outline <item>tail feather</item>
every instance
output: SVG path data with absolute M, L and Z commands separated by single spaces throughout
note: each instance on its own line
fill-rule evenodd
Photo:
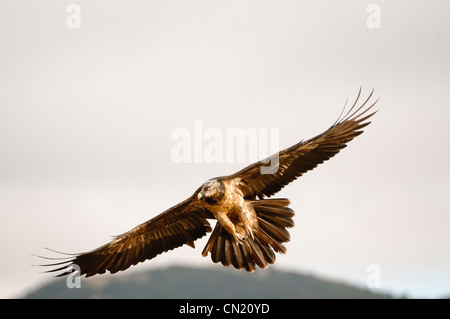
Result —
M 261 228 L 260 227 L 259 237 L 261 237 L 262 241 L 267 243 L 278 253 L 285 254 L 287 251 L 286 247 L 281 243 L 279 241 L 275 240 L 271 237 Z
M 261 268 L 267 268 L 269 264 L 275 263 L 276 259 L 275 252 L 285 254 L 287 248 L 282 244 L 290 240 L 289 232 L 285 229 L 295 226 L 292 218 L 294 214 L 293 210 L 287 207 L 290 203 L 288 199 L 265 199 L 250 202 L 256 212 L 259 225 L 259 230 L 255 233 L 253 238 L 249 236 L 243 241 L 238 241 L 230 234 L 218 223 L 216 225 L 202 253 L 203 256 L 207 256 L 210 252 L 212 261 L 216 263 L 220 262 L 226 267 L 232 266 L 239 270 L 244 269 L 249 272 L 253 272 L 257 266 Z
M 245 257 L 239 245 L 236 241 L 232 239 L 231 241 L 234 257 L 233 259 L 232 257 L 232 263 L 235 268 L 240 270 L 240 269 L 244 268 L 244 265 L 246 261 Z
M 247 241 L 250 248 L 251 255 L 255 264 L 264 269 L 268 267 L 268 263 L 265 259 L 264 253 L 262 251 L 263 248 L 256 244 L 252 237 L 247 237 L 246 240 Z
M 260 217 L 258 217 L 259 224 L 260 228 L 264 230 L 268 236 L 275 240 L 276 240 L 281 243 L 290 241 L 290 235 L 288 231 L 283 227 L 279 226 L 264 219 Z

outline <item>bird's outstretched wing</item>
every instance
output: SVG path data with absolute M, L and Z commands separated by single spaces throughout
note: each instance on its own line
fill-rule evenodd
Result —
M 373 94 L 373 90 L 365 101 L 359 106 L 357 106 L 361 93 L 361 88 L 352 107 L 344 114 L 344 110 L 335 123 L 326 131 L 306 141 L 302 141 L 292 146 L 273 155 L 267 159 L 253 164 L 234 174 L 226 177 L 226 179 L 238 179 L 245 198 L 250 199 L 268 197 L 276 193 L 289 183 L 296 179 L 306 172 L 313 169 L 318 165 L 329 159 L 338 153 L 341 149 L 345 148 L 347 143 L 364 131 L 361 130 L 371 122 L 366 121 L 377 112 L 367 113 L 376 103 L 378 100 L 373 103 L 369 102 Z M 273 165 L 276 160 L 278 164 L 273 173 L 262 171 L 266 168 Z
M 46 272 L 52 272 L 63 271 L 58 276 L 68 275 L 68 270 L 71 265 L 77 265 L 80 270 L 80 275 L 86 275 L 86 277 L 104 273 L 108 270 L 112 273 L 124 270 L 140 262 L 151 259 L 160 254 L 181 246 L 184 244 L 194 247 L 194 241 L 199 238 L 203 237 L 206 233 L 211 232 L 211 227 L 206 218 L 213 218 L 212 214 L 208 211 L 193 204 L 193 195 L 192 197 L 169 209 L 157 216 L 137 226 L 131 230 L 121 235 L 117 236 L 110 242 L 96 249 L 89 252 L 78 254 L 65 254 L 70 257 L 66 257 L 64 261 L 50 264 L 43 266 L 58 266 Z M 45 258 L 48 259 L 62 259 L 60 258 Z

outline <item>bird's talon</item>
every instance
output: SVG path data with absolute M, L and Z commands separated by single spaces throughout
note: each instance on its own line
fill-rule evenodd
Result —
M 236 236 L 237 241 L 241 243 L 245 241 L 246 236 L 245 236 L 241 234 L 237 233 Z

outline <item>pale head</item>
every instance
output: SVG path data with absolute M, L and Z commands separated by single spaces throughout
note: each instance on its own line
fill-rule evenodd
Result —
M 225 191 L 225 187 L 222 181 L 218 179 L 214 178 L 207 181 L 202 185 L 198 194 L 198 199 L 203 201 L 209 204 L 213 204 L 216 203 L 222 199 L 224 195 Z

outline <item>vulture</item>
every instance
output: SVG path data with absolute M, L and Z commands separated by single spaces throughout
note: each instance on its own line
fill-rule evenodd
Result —
M 53 266 L 48 272 L 60 272 L 57 276 L 67 275 L 76 269 L 71 265 L 77 265 L 79 275 L 87 277 L 107 272 L 114 273 L 125 270 L 131 266 L 151 259 L 164 252 L 172 250 L 185 244 L 195 248 L 194 242 L 208 233 L 212 233 L 202 252 L 205 258 L 209 253 L 213 262 L 252 272 L 258 267 L 265 269 L 276 260 L 276 253 L 284 254 L 287 250 L 284 244 L 290 240 L 290 235 L 287 229 L 294 226 L 294 211 L 289 207 L 290 201 L 285 198 L 271 198 L 289 183 L 336 155 L 354 138 L 362 133 L 376 111 L 369 112 L 378 100 L 370 102 L 374 91 L 359 105 L 361 94 L 361 87 L 357 98 L 347 112 L 345 106 L 335 123 L 324 132 L 312 138 L 301 141 L 261 161 L 254 163 L 231 175 L 212 178 L 204 183 L 188 198 L 127 232 L 115 237 L 109 243 L 90 251 L 77 254 L 65 254 L 63 258 L 44 258 L 58 261 L 42 266 Z M 217 221 L 213 230 L 208 220 L 213 219 Z M 275 163 L 275 169 L 267 169 L 270 163 Z

